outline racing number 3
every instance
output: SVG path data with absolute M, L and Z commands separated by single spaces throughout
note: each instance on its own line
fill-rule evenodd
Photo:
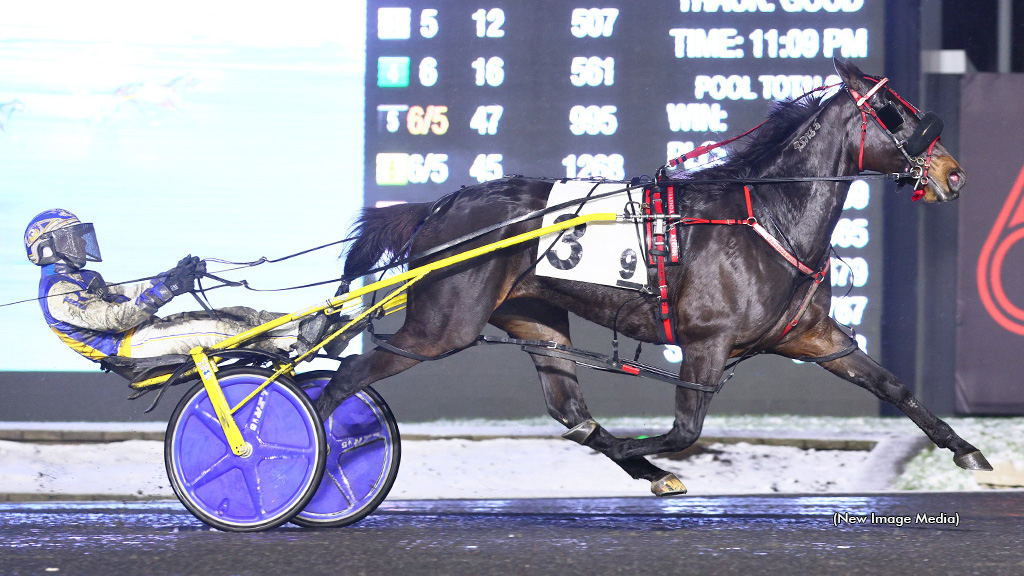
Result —
M 572 229 L 563 232 L 561 238 L 561 242 L 569 245 L 570 249 L 570 253 L 566 259 L 560 258 L 556 249 L 547 250 L 546 257 L 550 265 L 554 268 L 560 270 L 569 270 L 577 266 L 581 260 L 583 249 L 578 240 L 586 233 L 586 224 L 580 224 Z M 554 223 L 559 223 L 576 217 L 572 214 L 562 214 L 555 219 Z

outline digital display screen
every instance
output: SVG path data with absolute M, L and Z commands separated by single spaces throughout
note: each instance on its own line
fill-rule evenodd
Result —
M 185 253 L 236 261 L 273 258 L 346 237 L 359 207 L 433 200 L 460 187 L 508 175 L 622 179 L 650 175 L 669 159 L 705 143 L 725 139 L 760 123 L 775 101 L 836 81 L 831 56 L 851 58 L 867 73 L 884 73 L 884 3 L 878 0 L 622 0 L 588 4 L 546 0 L 464 2 L 306 0 L 277 6 L 184 0 L 167 11 L 120 0 L 95 6 L 61 0 L 10 6 L 0 24 L 0 213 L 1 302 L 35 298 L 39 270 L 26 260 L 21 238 L 28 220 L 43 210 L 60 206 L 95 224 L 104 262 L 90 266 L 112 282 L 152 275 L 172 267 Z M 877 352 L 881 281 L 881 185 L 856 181 L 832 242 L 844 260 L 833 260 L 834 317 L 853 326 L 868 353 Z M 0 356 L 0 370 L 96 370 L 96 365 L 67 349 L 46 326 L 36 304 L 0 308 L 6 354 Z M 283 262 L 224 274 L 262 288 L 280 288 L 340 276 L 338 248 Z M 209 294 L 214 306 L 242 305 L 277 311 L 298 310 L 333 294 L 331 286 L 276 293 L 224 290 Z M 159 314 L 198 309 L 195 301 L 180 296 Z M 692 170 L 719 158 L 723 150 L 687 163 Z M 657 352 L 668 366 L 679 359 L 678 349 Z
M 819 86 L 839 83 L 831 58 L 851 59 L 867 73 L 883 73 L 884 2 L 861 0 L 662 0 L 579 3 L 535 0 L 487 2 L 407 2 L 369 3 L 367 11 L 365 172 L 367 205 L 431 201 L 459 187 L 512 174 L 543 177 L 628 179 L 653 174 L 663 164 L 702 145 L 726 139 L 762 122 L 775 100 L 798 97 Z M 856 329 L 861 346 L 872 353 L 878 338 L 881 282 L 881 184 L 856 180 L 832 240 L 841 259 L 832 259 L 833 317 Z M 685 163 L 693 171 L 722 158 L 725 148 Z M 667 362 L 679 361 L 679 350 L 670 348 L 663 353 Z

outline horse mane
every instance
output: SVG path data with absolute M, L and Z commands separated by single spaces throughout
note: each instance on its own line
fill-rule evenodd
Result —
M 683 175 L 682 178 L 688 178 L 732 180 L 755 176 L 762 173 L 779 155 L 785 143 L 803 123 L 823 109 L 823 98 L 819 95 L 810 95 L 776 102 L 763 125 L 755 131 L 749 144 L 744 148 L 737 150 L 731 148 L 723 163 Z

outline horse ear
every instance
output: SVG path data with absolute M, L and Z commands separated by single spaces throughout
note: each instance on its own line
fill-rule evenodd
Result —
M 861 92 L 863 83 L 864 74 L 856 65 L 849 61 L 844 62 L 835 56 L 832 61 L 838 74 L 847 86 Z

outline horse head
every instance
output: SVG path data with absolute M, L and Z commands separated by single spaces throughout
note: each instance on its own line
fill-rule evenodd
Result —
M 939 140 L 943 125 L 942 120 L 932 112 L 921 113 L 888 86 L 888 79 L 866 76 L 856 65 L 836 59 L 834 65 L 857 109 L 855 120 L 860 126 L 859 144 L 851 150 L 860 169 L 888 173 L 902 173 L 900 184 L 911 184 L 914 188 L 913 200 L 923 199 L 927 202 L 943 202 L 956 199 L 966 180 L 966 173 Z

